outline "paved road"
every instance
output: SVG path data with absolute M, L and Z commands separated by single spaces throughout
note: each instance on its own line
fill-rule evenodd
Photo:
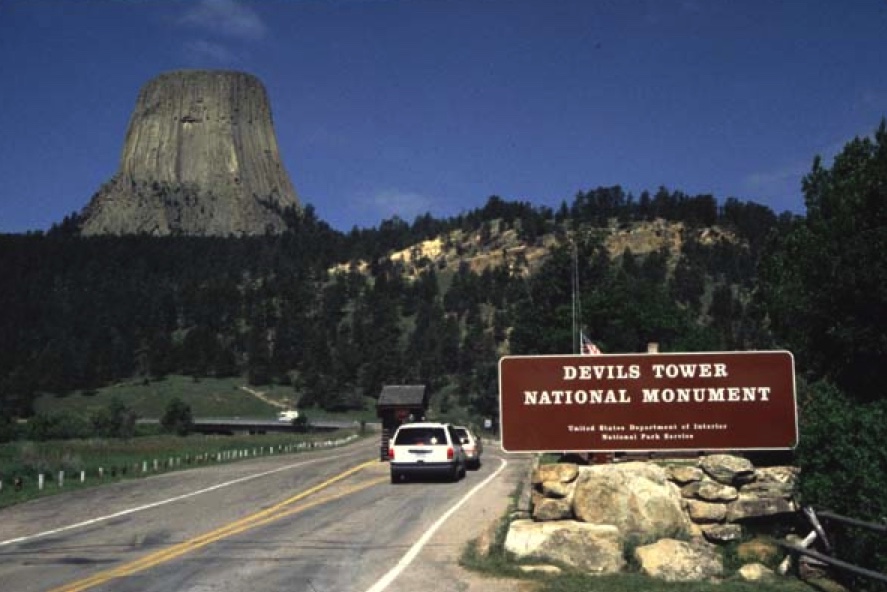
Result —
M 507 585 L 480 581 L 455 565 L 463 545 L 503 512 L 528 460 L 509 456 L 506 462 L 489 444 L 484 465 L 458 483 L 434 482 L 389 483 L 387 465 L 374 459 L 379 445 L 373 438 L 336 450 L 275 457 L 186 471 L 43 499 L 0 511 L 0 588 L 19 591 L 214 591 L 397 592 L 429 588 L 438 592 L 515 590 Z M 462 506 L 448 513 L 461 500 Z

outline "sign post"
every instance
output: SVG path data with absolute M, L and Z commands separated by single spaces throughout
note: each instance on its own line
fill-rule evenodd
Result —
M 499 362 L 500 416 L 503 449 L 509 452 L 580 452 L 791 449 L 797 445 L 798 435 L 793 356 L 788 351 L 756 351 L 660 354 L 529 356 L 505 356 Z

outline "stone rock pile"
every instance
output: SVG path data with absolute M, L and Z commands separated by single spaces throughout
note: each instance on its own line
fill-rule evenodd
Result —
M 743 524 L 781 518 L 796 511 L 795 493 L 799 469 L 789 466 L 756 468 L 746 458 L 730 455 L 719 454 L 702 457 L 694 464 L 637 462 L 589 466 L 564 463 L 537 466 L 533 472 L 529 509 L 510 524 L 504 548 L 519 557 L 529 557 L 568 565 L 589 573 L 615 573 L 625 570 L 627 556 L 635 560 L 644 574 L 672 581 L 695 581 L 721 577 L 725 573 L 718 545 L 743 538 Z M 759 564 L 739 571 L 757 579 L 767 576 Z

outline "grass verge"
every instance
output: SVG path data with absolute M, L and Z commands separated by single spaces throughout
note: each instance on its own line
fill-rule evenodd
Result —
M 193 435 L 182 437 L 169 435 L 140 437 L 127 440 L 109 439 L 66 440 L 41 442 L 19 441 L 0 444 L 0 508 L 36 498 L 127 479 L 140 478 L 165 472 L 265 456 L 293 453 L 343 444 L 359 436 L 355 429 L 326 433 L 272 434 L 253 436 L 213 436 Z M 38 487 L 41 473 L 44 477 L 43 490 Z M 63 481 L 58 477 L 63 471 Z

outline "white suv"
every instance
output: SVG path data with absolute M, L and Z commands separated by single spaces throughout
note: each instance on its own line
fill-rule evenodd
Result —
M 397 483 L 403 478 L 418 476 L 443 476 L 455 481 L 465 476 L 466 460 L 459 436 L 450 424 L 425 422 L 405 424 L 399 427 L 390 441 L 389 452 L 391 483 Z
M 483 445 L 482 440 L 475 436 L 467 427 L 461 426 L 454 426 L 455 431 L 461 442 L 466 459 L 467 466 L 475 470 L 479 468 L 481 463 L 481 457 L 483 450 Z

